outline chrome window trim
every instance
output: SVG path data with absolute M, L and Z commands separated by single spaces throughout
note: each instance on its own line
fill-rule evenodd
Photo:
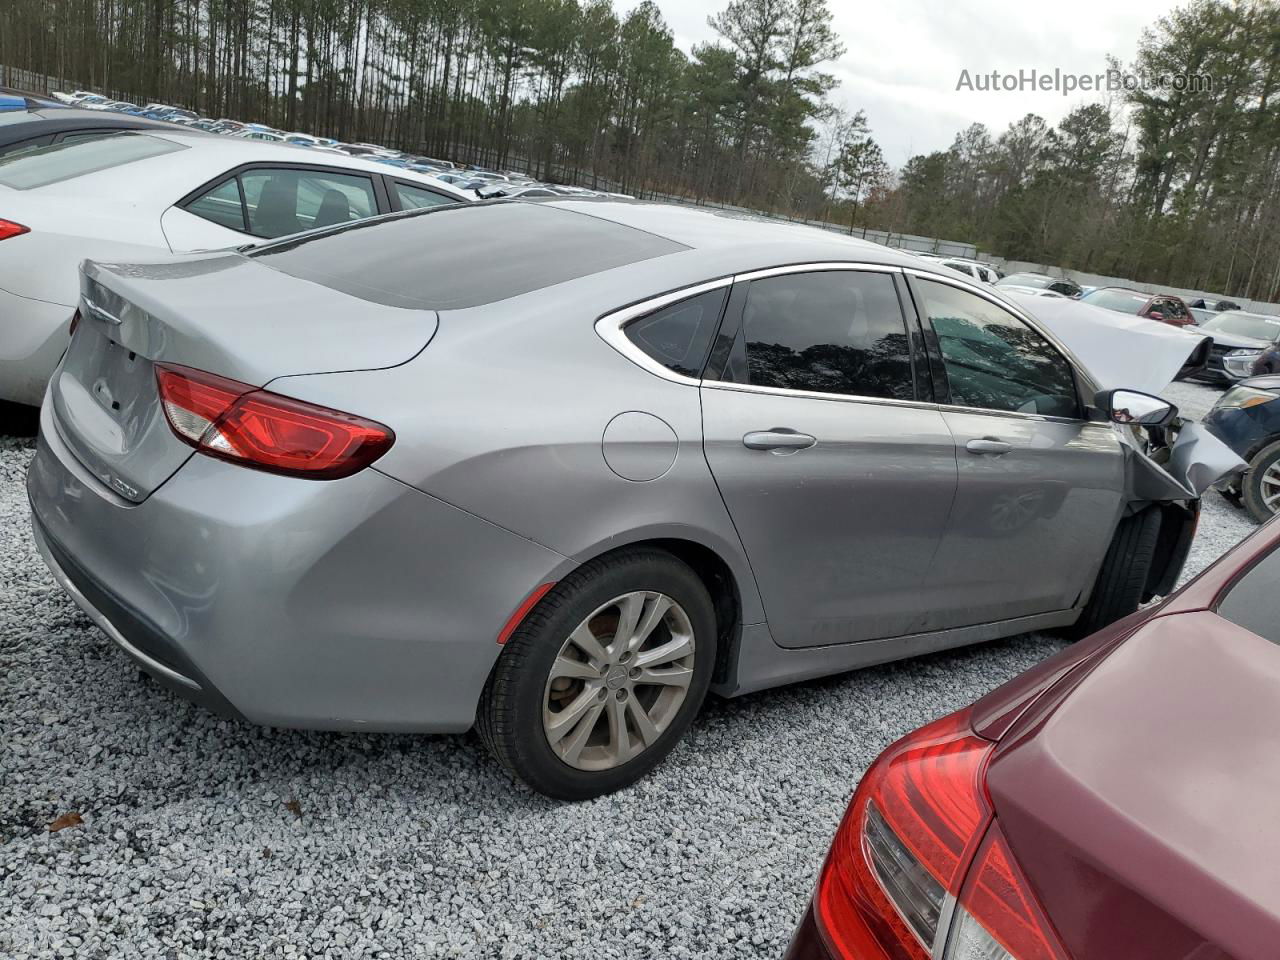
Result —
M 745 282 L 788 274 L 840 271 L 852 271 L 886 273 L 900 273 L 904 270 L 901 266 L 855 261 L 819 261 L 768 268 L 737 274 L 733 278 L 734 283 Z
M 933 410 L 942 409 L 939 405 L 931 401 L 910 400 L 849 394 L 840 394 L 772 387 L 721 381 L 704 380 L 701 386 L 706 389 L 761 394 L 781 397 L 891 406 Z
M 785 397 L 874 404 L 1076 424 L 1092 423 L 1087 417 L 1071 418 L 932 402 L 797 390 L 701 379 L 675 373 L 640 349 L 625 336 L 624 329 L 629 323 L 674 303 L 738 283 L 791 274 L 836 271 L 857 271 L 908 275 L 949 285 L 970 293 L 1013 315 L 1043 337 L 1062 354 L 1077 375 L 1093 384 L 1082 363 L 1061 341 L 1018 307 L 989 292 L 981 285 L 958 274 L 950 276 L 920 268 L 859 261 L 817 261 L 766 268 L 732 275 L 655 296 L 601 316 L 594 325 L 598 336 L 624 357 L 648 372 L 667 381 L 681 385 Z
M 876 401 L 882 398 L 868 398 L 851 395 L 816 393 L 733 384 L 688 377 L 675 373 L 640 349 L 625 336 L 624 329 L 631 322 L 674 303 L 738 283 L 788 274 L 839 271 L 855 271 L 900 274 L 903 268 L 895 265 L 850 261 L 819 261 L 773 267 L 732 275 L 659 295 L 603 315 L 594 323 L 597 335 L 626 358 L 650 373 L 670 382 L 688 386 L 706 386 L 720 389 L 747 387 L 747 392 L 765 392 L 788 396 L 806 396 L 819 399 L 861 400 Z M 921 405 L 920 401 L 898 401 L 885 398 L 887 403 Z
M 624 357 L 648 372 L 670 382 L 696 387 L 703 383 L 701 379 L 677 374 L 651 357 L 627 338 L 623 329 L 630 323 L 665 307 L 711 291 L 728 287 L 734 283 L 736 277 L 726 276 L 719 279 L 669 292 L 608 313 L 598 319 L 594 326 L 598 336 Z
M 1026 324 L 1058 350 L 1071 367 L 1075 375 L 1094 385 L 1083 364 L 1075 354 L 1053 334 L 1042 327 L 1034 318 L 1016 306 L 972 283 L 966 282 L 960 277 L 950 277 L 917 268 L 904 268 L 905 273 L 918 278 L 946 284 L 977 296 L 1002 309 Z M 999 415 L 1009 415 L 1026 418 L 1068 423 L 1091 423 L 1087 416 L 1072 418 L 1023 413 L 1018 411 L 1004 411 L 950 404 L 941 404 L 940 409 Z M 922 321 L 928 321 L 928 317 L 921 315 Z M 1088 406 L 1082 399 L 1082 406 Z

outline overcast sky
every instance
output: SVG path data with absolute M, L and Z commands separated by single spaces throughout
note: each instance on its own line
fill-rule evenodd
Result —
M 1179 4 L 1169 0 L 1077 0 L 1060 6 L 1022 0 L 985 0 L 981 3 L 956 0 L 827 0 L 847 53 L 827 69 L 838 78 L 837 99 L 851 109 L 865 109 L 872 131 L 889 163 L 898 168 L 912 155 L 948 147 L 957 132 L 974 122 L 982 122 L 996 134 L 1028 112 L 1036 112 L 1053 124 L 1075 106 L 1101 98 L 1095 94 L 1074 94 L 1066 98 L 1057 92 L 1003 92 L 955 91 L 962 71 L 1016 73 L 1020 68 L 1092 74 L 1105 72 L 1107 54 L 1114 54 L 1126 65 L 1133 59 L 1142 30 Z M 727 5 L 727 0 L 658 0 L 658 5 L 674 31 L 677 44 L 687 52 L 695 44 L 716 39 L 705 19 Z

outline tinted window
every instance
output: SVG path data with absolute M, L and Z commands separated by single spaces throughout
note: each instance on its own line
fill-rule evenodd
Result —
M 1000 281 L 1000 285 L 1015 285 L 1038 288 L 1047 288 L 1052 281 L 1051 278 L 1043 276 L 1031 274 L 1015 274 L 1004 278 Z
M 743 336 L 746 358 L 745 381 L 754 385 L 816 392 L 914 400 L 912 369 L 906 329 L 892 277 L 881 272 L 829 271 L 767 278 L 751 282 L 743 311 Z
M 654 360 L 676 373 L 689 377 L 697 377 L 701 375 L 728 291 L 727 286 L 671 305 L 628 324 L 624 331 L 628 339 Z
M 947 285 L 923 280 L 917 285 L 923 301 L 921 306 L 936 332 L 954 405 L 986 409 L 1068 417 L 1078 416 L 1079 410 L 1072 370 L 1067 361 L 1047 340 L 1016 317 L 987 300 Z
M 1179 300 L 1170 299 L 1166 301 L 1166 316 L 1179 319 L 1187 317 L 1187 311 L 1183 303 Z
M 372 181 L 367 177 L 337 173 L 278 168 L 243 172 L 240 177 L 249 216 L 250 232 L 257 237 L 274 238 L 310 229 L 336 225 L 370 217 L 378 212 Z
M 1232 587 L 1217 609 L 1219 615 L 1269 641 L 1280 644 L 1280 592 L 1275 588 L 1280 579 L 1280 550 L 1271 553 L 1261 560 Z
M 37 188 L 144 159 L 183 150 L 187 148 L 168 140 L 136 133 L 127 133 L 105 139 L 51 145 L 30 153 L 0 159 L 0 184 L 17 189 Z
M 1107 289 L 1090 292 L 1081 299 L 1085 302 L 1101 307 L 1121 312 L 1137 314 L 1139 310 L 1149 299 L 1147 295 L 1125 290 Z
M 187 211 L 221 226 L 241 232 L 245 232 L 245 225 L 239 187 L 236 178 L 231 178 L 186 205 Z
M 443 204 L 458 202 L 455 198 L 423 188 L 410 185 L 397 181 L 393 185 L 402 208 L 407 210 L 435 206 Z
M 334 233 L 296 239 L 261 248 L 248 254 L 265 265 L 355 296 L 394 306 L 435 309 L 458 309 L 491 303 L 612 268 L 689 249 L 675 241 L 599 218 L 540 204 L 499 203 L 451 204 L 355 225 Z
M 48 145 L 52 142 L 52 134 L 46 136 L 18 142 L 0 148 L 0 156 L 13 156 L 30 152 Z
M 98 139 L 105 137 L 119 135 L 126 131 L 119 129 L 109 130 L 78 131 L 64 134 L 57 138 L 57 142 L 66 144 Z

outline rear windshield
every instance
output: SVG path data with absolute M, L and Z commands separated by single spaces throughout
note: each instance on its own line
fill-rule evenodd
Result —
M 144 134 L 124 133 L 105 139 L 81 140 L 56 144 L 0 160 L 0 185 L 22 190 L 41 187 L 140 160 L 185 149 L 181 144 Z
M 270 244 L 247 254 L 267 266 L 363 299 L 392 306 L 446 310 L 480 306 L 620 266 L 689 249 L 671 240 L 606 220 L 537 203 L 502 201 L 434 207 L 404 216 L 356 224 L 331 232 Z
M 1045 288 L 1054 281 L 1051 277 L 1028 274 L 1015 274 L 1004 278 L 997 285 L 1001 286 L 1016 285 L 1038 288 Z
M 1123 290 L 1098 290 L 1085 295 L 1081 301 L 1097 306 L 1121 312 L 1136 313 L 1150 298 L 1146 295 Z
M 1232 587 L 1217 609 L 1218 615 L 1242 627 L 1271 642 L 1280 644 L 1280 592 L 1276 586 L 1280 578 L 1280 550 L 1275 550 L 1259 562 Z

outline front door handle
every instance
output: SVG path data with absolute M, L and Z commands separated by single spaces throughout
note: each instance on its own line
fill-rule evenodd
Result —
M 969 440 L 966 444 L 967 451 L 974 454 L 983 455 L 998 455 L 1010 452 L 1013 448 L 1012 444 L 997 438 L 985 437 L 985 438 Z
M 815 445 L 817 441 L 815 437 L 785 428 L 774 428 L 769 430 L 748 432 L 743 438 L 743 445 L 749 449 L 770 451 L 806 449 Z

